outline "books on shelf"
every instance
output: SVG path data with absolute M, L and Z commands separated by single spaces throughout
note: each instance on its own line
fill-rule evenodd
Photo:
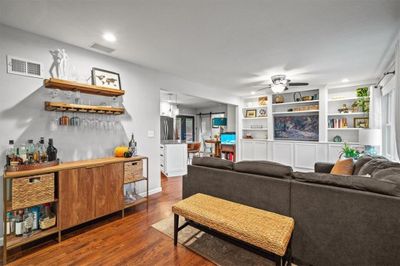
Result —
M 328 120 L 328 128 L 348 128 L 348 123 L 347 118 L 333 118 Z

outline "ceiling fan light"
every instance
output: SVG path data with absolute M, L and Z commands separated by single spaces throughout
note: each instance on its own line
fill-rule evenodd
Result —
M 274 93 L 281 93 L 285 90 L 286 86 L 283 84 L 273 84 L 271 88 Z

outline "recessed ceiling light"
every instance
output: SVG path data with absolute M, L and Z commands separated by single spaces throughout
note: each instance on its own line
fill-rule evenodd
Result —
M 256 95 L 254 94 L 257 92 L 253 91 L 251 93 L 252 95 Z
M 349 81 L 349 79 L 347 78 L 345 78 L 340 81 L 344 83 L 350 82 Z
M 116 38 L 114 34 L 107 32 L 102 35 L 103 39 L 109 42 L 115 42 L 116 40 Z

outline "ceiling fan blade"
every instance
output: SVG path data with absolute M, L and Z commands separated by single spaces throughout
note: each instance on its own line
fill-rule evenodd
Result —
M 310 83 L 302 82 L 289 82 L 288 85 L 291 86 L 308 86 L 309 84 Z
M 270 89 L 272 87 L 270 86 L 266 86 L 268 87 L 264 87 L 257 90 L 257 92 L 260 91 L 267 89 Z

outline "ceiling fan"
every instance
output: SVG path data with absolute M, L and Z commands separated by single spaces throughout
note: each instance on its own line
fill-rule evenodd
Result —
M 267 85 L 267 87 L 262 88 L 257 91 L 260 91 L 264 89 L 269 89 L 269 88 L 275 93 L 281 93 L 286 90 L 288 90 L 290 86 L 305 86 L 309 85 L 309 83 L 303 82 L 291 82 L 291 80 L 290 79 L 286 79 L 286 75 L 275 75 L 271 77 L 272 83 Z

